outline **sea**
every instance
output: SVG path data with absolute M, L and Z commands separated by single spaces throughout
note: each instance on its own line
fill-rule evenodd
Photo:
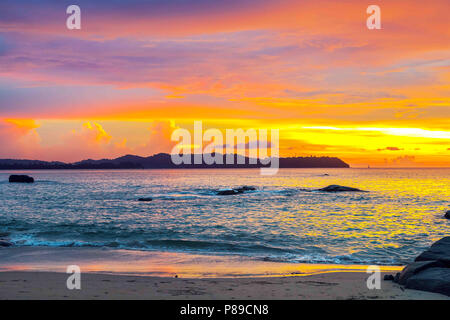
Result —
M 450 220 L 442 218 L 450 207 L 450 169 L 371 169 L 343 168 L 339 169 L 281 169 L 275 176 L 261 176 L 259 169 L 189 169 L 167 170 L 72 170 L 0 171 L 0 238 L 7 239 L 17 247 L 56 247 L 107 248 L 111 250 L 125 250 L 223 256 L 240 256 L 252 260 L 295 263 L 332 264 L 361 264 L 402 265 L 409 262 L 436 240 L 450 234 Z M 370 192 L 327 193 L 316 190 L 332 184 L 354 187 Z M 257 189 L 236 195 L 219 196 L 217 190 L 251 185 Z M 8 183 L 9 174 L 26 174 L 35 178 L 35 184 Z M 137 201 L 144 197 L 153 198 L 151 202 Z

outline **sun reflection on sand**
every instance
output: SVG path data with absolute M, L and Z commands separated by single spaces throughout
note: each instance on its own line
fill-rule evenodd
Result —
M 126 250 L 106 250 L 90 249 L 72 248 L 55 248 L 51 250 L 45 249 L 46 253 L 52 252 L 44 259 L 29 261 L 20 261 L 20 257 L 16 258 L 14 264 L 0 263 L 0 271 L 42 271 L 65 272 L 68 265 L 75 264 L 80 266 L 82 272 L 89 273 L 97 273 L 150 276 L 172 277 L 176 275 L 185 278 L 210 278 L 300 276 L 304 276 L 316 274 L 338 272 L 366 272 L 368 265 L 309 264 L 284 263 L 267 261 L 257 261 L 235 256 L 218 256 L 196 255 L 182 253 L 160 252 L 145 252 Z M 379 266 L 381 272 L 400 271 L 404 266 Z M 15 248 L 11 250 L 23 251 L 38 256 L 40 248 Z

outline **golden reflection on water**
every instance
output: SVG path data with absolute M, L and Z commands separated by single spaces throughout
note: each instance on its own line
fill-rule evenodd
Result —
M 276 176 L 261 176 L 258 170 L 223 170 L 146 170 L 58 172 L 37 171 L 32 173 L 40 182 L 39 188 L 34 188 L 25 193 L 6 184 L 1 186 L 5 202 L 0 207 L 0 231 L 11 232 L 10 236 L 18 245 L 60 247 L 68 246 L 103 247 L 120 249 L 186 252 L 197 254 L 252 256 L 255 260 L 349 264 L 364 264 L 377 263 L 385 265 L 406 264 L 433 242 L 448 234 L 449 220 L 441 218 L 449 206 L 450 169 L 281 169 Z M 215 190 L 243 185 L 255 186 L 257 191 L 230 197 L 218 197 Z M 329 193 L 312 191 L 333 184 L 361 188 L 369 193 Z M 155 200 L 144 204 L 135 199 L 150 196 Z M 197 275 L 200 271 L 194 268 L 192 273 Z

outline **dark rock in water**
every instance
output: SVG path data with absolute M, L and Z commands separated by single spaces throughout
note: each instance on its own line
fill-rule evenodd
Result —
M 217 195 L 232 195 L 241 194 L 248 191 L 252 191 L 256 190 L 256 188 L 251 186 L 245 186 L 241 187 L 232 189 L 220 190 L 217 193 Z
M 152 198 L 139 198 L 138 201 L 145 202 L 149 202 L 153 200 Z
M 442 294 L 450 296 L 450 268 L 429 268 L 410 277 L 407 281 L 405 287 L 409 289 L 413 289 L 433 292 Z
M 32 183 L 34 182 L 34 178 L 26 175 L 11 175 L 9 178 L 9 182 L 12 183 Z
M 450 210 L 446 212 L 444 216 L 444 218 L 449 219 L 450 219 Z
M 239 193 L 242 193 L 246 191 L 254 191 L 257 189 L 254 187 L 248 186 L 244 186 L 236 189 L 233 189 Z
M 384 278 L 385 281 L 394 281 L 394 276 L 389 274 L 390 275 L 385 275 Z
M 400 275 L 400 273 L 396 273 L 395 277 L 394 275 L 394 280 L 393 281 L 397 283 L 398 283 Z
M 410 264 L 405 267 L 401 272 L 399 276 L 399 278 L 397 282 L 402 285 L 406 284 L 407 280 L 412 276 L 420 272 L 429 268 L 438 267 L 442 267 L 443 265 L 441 262 L 437 261 L 418 261 Z
M 217 195 L 234 195 L 239 193 L 239 192 L 233 189 L 228 189 L 230 190 L 219 190 L 217 193 Z
M 0 247 L 8 247 L 13 246 L 13 243 L 10 242 L 5 240 L 0 240 Z
M 431 261 L 433 260 L 441 262 L 445 267 L 450 268 L 450 236 L 447 236 L 434 243 L 429 249 L 425 251 L 416 258 L 415 261 Z
M 318 189 L 318 191 L 329 192 L 369 192 L 355 188 L 337 185 L 330 185 L 324 188 Z

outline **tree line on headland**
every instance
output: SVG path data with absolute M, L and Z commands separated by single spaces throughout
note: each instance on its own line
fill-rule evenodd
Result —
M 177 165 L 172 162 L 170 154 L 161 153 L 147 157 L 143 157 L 132 155 L 128 155 L 113 159 L 108 159 L 94 160 L 90 159 L 72 163 L 67 163 L 56 161 L 46 162 L 48 161 L 32 160 L 6 159 L 0 159 L 0 170 L 43 169 L 185 169 L 196 168 L 200 169 L 213 168 L 259 168 L 269 166 L 260 163 L 252 164 L 249 158 L 238 155 L 234 155 L 234 164 L 227 164 L 225 160 L 226 155 L 222 155 L 224 160 L 222 164 L 214 164 L 210 165 L 205 163 L 199 164 L 195 164 L 191 161 L 192 164 L 185 164 Z M 308 157 L 279 157 L 279 168 L 349 168 L 349 165 L 337 157 L 317 157 L 312 156 Z

